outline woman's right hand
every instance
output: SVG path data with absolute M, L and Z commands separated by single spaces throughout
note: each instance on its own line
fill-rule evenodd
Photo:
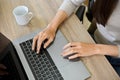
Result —
M 46 48 L 54 39 L 56 31 L 54 28 L 50 27 L 50 25 L 48 25 L 48 27 L 44 29 L 44 30 L 40 32 L 33 38 L 32 49 L 33 50 L 35 50 L 35 46 L 36 48 L 36 52 L 39 53 L 40 51 L 41 46 L 44 41 L 47 40 L 44 44 L 44 46 L 42 47 Z

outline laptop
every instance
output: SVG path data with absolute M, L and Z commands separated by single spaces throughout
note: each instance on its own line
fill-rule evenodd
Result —
M 77 61 L 71 61 L 62 57 L 61 54 L 61 53 L 63 50 L 63 46 L 67 44 L 68 42 L 64 36 L 61 31 L 58 30 L 54 41 L 53 42 L 49 47 L 45 49 L 42 47 L 40 51 L 41 53 L 39 55 L 34 51 L 32 51 L 31 47 L 33 38 L 37 33 L 41 31 L 42 30 L 39 30 L 32 33 L 26 35 L 13 41 L 12 40 L 13 45 L 15 48 L 17 52 L 18 56 L 19 57 L 26 74 L 29 80 L 84 80 L 90 77 L 90 75 L 89 71 L 88 71 L 86 66 L 83 64 L 81 60 Z

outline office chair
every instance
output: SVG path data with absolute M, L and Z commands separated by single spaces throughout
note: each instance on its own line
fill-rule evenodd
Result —
M 78 9 L 75 14 L 76 14 L 80 21 L 83 23 L 83 18 L 85 10 L 85 6 L 83 5 L 81 5 Z
M 94 0 L 89 0 L 88 7 L 88 9 L 86 13 L 86 16 L 89 21 L 92 22 L 93 17 L 92 13 L 92 9 L 94 2 Z M 79 20 L 83 22 L 83 18 L 85 10 L 85 6 L 83 5 L 81 5 L 76 12 L 76 14 L 79 19 Z
M 90 26 L 87 31 L 89 31 L 87 32 L 91 35 L 93 35 L 95 30 L 97 29 L 96 25 L 96 21 L 93 17 L 92 13 L 92 9 L 94 2 L 94 0 L 89 0 L 88 7 L 88 11 L 87 9 L 86 15 L 87 19 L 91 22 Z M 85 6 L 83 5 L 81 5 L 76 12 L 76 14 L 80 21 L 82 21 L 83 24 L 83 18 L 85 11 Z
M 89 21 L 92 22 L 93 18 L 92 12 L 92 8 L 94 3 L 94 0 L 89 0 L 88 7 L 88 11 L 87 9 L 86 15 Z
M 93 17 L 92 10 L 94 4 L 94 0 L 89 0 L 88 9 L 86 13 L 87 18 L 91 23 L 91 24 L 88 29 L 88 33 L 91 35 L 93 35 L 96 29 L 97 29 L 96 25 L 96 21 Z

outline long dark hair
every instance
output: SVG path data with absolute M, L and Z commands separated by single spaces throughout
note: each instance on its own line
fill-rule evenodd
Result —
M 117 2 L 120 0 L 96 0 L 93 6 L 93 10 L 92 14 L 93 12 L 93 16 L 96 20 L 98 24 L 99 23 L 105 26 L 105 25 L 107 22 L 109 18 L 117 4 Z

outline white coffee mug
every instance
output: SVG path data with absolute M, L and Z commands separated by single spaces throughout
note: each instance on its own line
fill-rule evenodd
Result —
M 33 17 L 33 13 L 31 12 L 29 12 L 28 7 L 24 6 L 19 6 L 13 9 L 13 15 L 15 16 L 16 22 L 20 25 L 27 25 L 32 18 Z

